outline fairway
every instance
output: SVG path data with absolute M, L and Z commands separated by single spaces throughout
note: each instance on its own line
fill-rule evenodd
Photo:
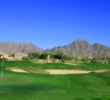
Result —
M 40 63 L 34 63 L 30 61 L 6 61 L 4 65 L 4 74 L 3 78 L 0 78 L 0 100 L 110 100 L 110 71 L 106 72 L 97 73 L 93 72 L 86 74 L 76 74 L 56 75 L 52 75 L 46 72 L 46 70 L 51 69 L 74 70 L 72 69 L 76 70 L 76 69 L 93 71 L 94 70 L 109 70 L 110 68 L 110 64 L 89 64 L 75 65 L 71 65 L 60 63 L 44 63 L 38 64 Z M 11 71 L 6 69 L 10 67 L 15 67 L 29 71 L 30 70 L 32 70 L 28 73 L 13 72 Z M 1 75 L 1 71 L 0 69 L 0 73 Z

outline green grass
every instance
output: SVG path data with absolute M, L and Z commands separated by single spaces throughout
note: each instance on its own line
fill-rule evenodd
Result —
M 4 63 L 5 67 L 17 67 L 24 68 L 28 68 L 32 69 L 30 68 L 35 69 L 79 69 L 94 70 L 109 69 L 110 69 L 110 64 L 106 64 L 92 63 L 87 63 L 79 65 L 72 65 L 61 63 L 34 63 L 30 61 L 5 61 L 5 65 Z
M 110 100 L 110 72 L 102 73 L 98 74 L 94 73 L 79 75 L 53 75 L 45 74 L 25 73 L 17 73 L 5 70 L 4 73 L 4 77 L 2 78 L 0 78 L 0 100 Z M 86 69 L 90 70 L 103 69 L 110 69 L 110 64 L 85 64 L 77 66 L 72 65 L 51 63 L 49 65 L 48 63 L 44 64 L 40 64 L 34 63 L 27 61 L 17 61 L 11 62 L 7 61 L 9 62 L 5 62 L 5 67 L 13 67 L 28 68 L 28 66 L 31 70 L 32 68 L 37 69 Z M 1 75 L 1 70 L 0 73 Z

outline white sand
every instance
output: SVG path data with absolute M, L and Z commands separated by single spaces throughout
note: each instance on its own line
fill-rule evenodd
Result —
M 47 71 L 51 74 L 87 74 L 91 72 L 100 73 L 106 72 L 110 71 L 110 70 L 107 69 L 103 70 L 96 70 L 92 71 L 82 70 L 60 70 L 54 69 L 56 70 L 45 70 Z
M 27 73 L 29 72 L 22 69 L 14 67 L 11 67 L 6 70 L 9 70 L 15 72 Z
M 110 71 L 109 69 L 105 69 L 103 70 L 94 70 L 93 72 L 97 73 L 101 73 Z
M 110 71 L 110 70 L 107 69 L 103 70 L 96 70 L 92 71 L 84 70 L 67 70 L 59 69 L 61 70 L 57 69 L 50 69 L 45 71 L 49 72 L 51 74 L 87 74 L 91 72 L 100 73 L 101 73 L 105 72 Z M 6 69 L 14 72 L 28 73 L 29 73 L 29 72 L 19 68 L 15 67 L 10 67 Z
M 91 72 L 92 71 L 79 70 L 45 70 L 47 71 L 51 74 L 86 74 Z

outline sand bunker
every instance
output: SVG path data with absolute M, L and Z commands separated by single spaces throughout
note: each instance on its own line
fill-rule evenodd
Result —
M 50 69 L 45 71 L 49 72 L 51 74 L 87 74 L 93 72 L 97 73 L 101 73 L 110 71 L 110 70 L 107 69 L 103 70 L 95 70 L 91 71 L 85 70 L 79 70 L 81 69 L 77 70 L 78 69 L 74 70 L 67 70 L 59 69 L 61 70 L 57 69 Z M 15 72 L 25 73 L 29 73 L 29 72 L 23 69 L 15 67 L 10 67 L 5 69 L 8 70 Z
M 95 70 L 91 72 L 100 73 L 101 73 L 110 71 L 109 69 L 106 69 L 102 70 Z
M 15 72 L 27 73 L 29 72 L 22 69 L 15 67 L 11 67 L 6 70 L 9 70 Z
M 97 73 L 101 73 L 110 71 L 110 70 L 106 70 L 108 69 L 104 70 L 96 70 L 92 71 L 82 70 L 45 70 L 47 71 L 51 74 L 87 74 L 93 72 Z
M 79 70 L 45 70 L 47 71 L 51 74 L 87 74 L 91 72 L 92 71 Z

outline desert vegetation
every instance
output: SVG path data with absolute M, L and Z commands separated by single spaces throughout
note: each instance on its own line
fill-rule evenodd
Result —
M 110 57 L 89 57 L 87 56 L 83 57 L 79 57 L 71 56 L 63 54 L 64 53 L 60 51 L 56 51 L 56 53 L 52 54 L 53 53 L 48 54 L 50 53 L 44 53 L 46 52 L 40 53 L 38 52 L 28 53 L 28 56 L 22 58 L 22 60 L 33 60 L 37 62 L 41 61 L 38 59 L 41 59 L 43 63 L 44 62 L 56 62 L 60 63 L 58 62 L 65 63 L 71 63 L 69 64 L 76 63 L 107 63 L 105 64 L 110 63 Z

